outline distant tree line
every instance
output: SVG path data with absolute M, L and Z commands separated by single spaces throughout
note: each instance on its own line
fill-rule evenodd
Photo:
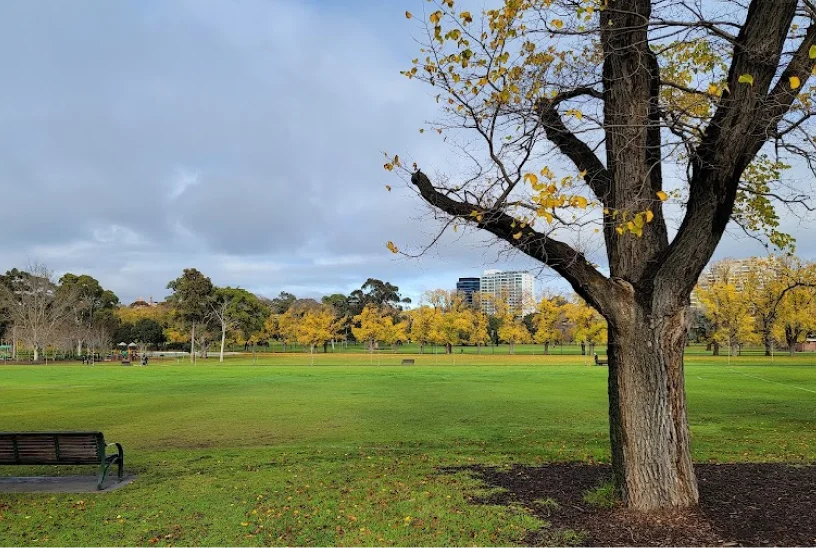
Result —
M 171 293 L 164 303 L 155 304 L 138 301 L 125 307 L 116 295 L 90 276 L 67 273 L 57 280 L 45 265 L 33 264 L 23 270 L 13 269 L 0 276 L 0 339 L 30 354 L 36 362 L 54 355 L 77 356 L 109 351 L 119 345 L 136 343 L 139 349 L 189 350 L 191 360 L 216 350 L 222 362 L 227 345 L 239 345 L 248 352 L 275 342 L 288 352 L 297 345 L 312 353 L 357 341 L 373 351 L 383 345 L 395 350 L 405 342 L 417 343 L 422 354 L 428 345 L 440 346 L 449 354 L 454 346 L 468 345 L 480 348 L 505 343 L 512 354 L 517 344 L 540 344 L 545 354 L 554 346 L 572 343 L 580 345 L 582 354 L 594 354 L 596 345 L 607 343 L 606 321 L 579 297 L 547 294 L 536 303 L 535 313 L 523 315 L 511 306 L 506 296 L 494 297 L 476 294 L 472 304 L 467 304 L 461 293 L 439 289 L 425 292 L 419 305 L 407 310 L 410 303 L 393 284 L 372 278 L 347 295 L 336 293 L 318 299 L 300 298 L 285 291 L 270 299 L 236 287 L 219 287 L 197 269 L 185 269 L 180 276 L 166 284 Z M 737 354 L 747 344 L 762 344 L 769 355 L 774 346 L 794 352 L 796 344 L 816 330 L 816 266 L 791 257 L 768 257 L 737 267 L 734 261 L 715 263 L 696 291 L 697 303 L 690 328 L 692 340 L 708 344 L 715 355 L 724 347 Z M 490 298 L 490 307 L 482 307 L 482 300 Z
M 795 353 L 797 343 L 801 343 L 816 330 L 816 264 L 803 262 L 794 257 L 770 257 L 741 261 L 723 260 L 711 266 L 705 284 L 699 284 L 695 291 L 699 305 L 695 311 L 691 336 L 701 342 L 707 343 L 714 355 L 720 354 L 722 348 L 728 349 L 729 353 L 738 354 L 745 345 L 763 345 L 766 355 L 771 355 L 773 348 L 786 348 L 791 354 Z

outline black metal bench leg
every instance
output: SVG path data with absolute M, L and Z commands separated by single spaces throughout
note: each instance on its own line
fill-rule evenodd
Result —
M 102 490 L 104 481 L 107 474 L 108 469 L 110 466 L 110 462 L 106 462 L 102 464 L 101 463 L 98 475 L 99 479 L 97 487 L 97 490 Z

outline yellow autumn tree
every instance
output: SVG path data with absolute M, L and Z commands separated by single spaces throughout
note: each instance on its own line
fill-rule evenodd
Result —
M 433 316 L 431 335 L 432 342 L 444 346 L 446 354 L 451 354 L 453 346 L 459 345 L 467 338 L 472 326 L 471 319 L 461 294 L 455 291 L 435 290 L 426 293 L 426 297 L 433 307 L 435 312 Z
M 277 315 L 276 320 L 277 327 L 276 329 L 278 337 L 282 344 L 283 352 L 286 352 L 287 345 L 297 341 L 298 331 L 299 315 L 291 308 L 283 313 Z
M 278 333 L 278 329 L 277 314 L 269 314 L 264 321 L 263 327 L 259 333 L 259 340 L 264 341 L 269 341 L 275 337 Z
M 500 341 L 508 343 L 510 355 L 514 353 L 516 344 L 532 343 L 532 337 L 524 324 L 520 315 L 510 305 L 506 295 L 493 296 L 492 301 L 495 312 L 495 317 L 499 320 L 500 324 L 497 334 Z
M 138 306 L 134 307 L 126 306 L 121 306 L 114 309 L 114 315 L 123 323 L 127 323 L 134 324 L 142 319 L 151 319 L 155 321 L 160 325 L 167 326 L 170 324 L 172 313 L 170 307 L 164 304 L 149 306 Z
M 351 329 L 353 334 L 358 341 L 365 341 L 370 352 L 374 352 L 375 344 L 383 338 L 388 316 L 377 305 L 371 304 L 365 306 L 361 313 L 353 317 L 354 324 Z
M 796 343 L 803 342 L 810 332 L 816 331 L 816 290 L 812 287 L 798 287 L 787 292 L 784 297 L 779 308 L 778 320 L 774 326 L 774 336 L 785 343 L 790 354 L 794 356 L 796 349 Z
M 765 356 L 771 356 L 772 345 L 775 341 L 786 343 L 786 338 L 778 336 L 785 331 L 777 328 L 783 308 L 783 302 L 788 292 L 798 287 L 816 287 L 816 278 L 813 265 L 802 263 L 798 258 L 790 256 L 781 257 L 773 256 L 753 259 L 750 268 L 745 277 L 742 291 L 752 307 L 752 314 L 756 323 L 756 329 L 765 348 Z M 790 311 L 789 307 L 783 309 L 787 315 Z
M 544 353 L 549 355 L 549 346 L 561 341 L 562 332 L 559 325 L 563 316 L 563 312 L 559 297 L 544 297 L 538 304 L 533 320 L 533 325 L 535 329 L 534 338 L 535 342 L 544 345 Z
M 382 327 L 380 337 L 382 342 L 391 346 L 394 353 L 397 353 L 398 343 L 405 343 L 408 339 L 408 323 L 407 319 L 395 321 L 393 315 L 384 315 L 382 319 Z
M 432 334 L 434 318 L 437 313 L 435 309 L 429 306 L 421 306 L 417 308 L 409 311 L 410 319 L 410 337 L 412 341 L 419 344 L 419 350 L 420 354 L 424 354 L 424 349 L 425 345 L 432 341 Z
M 477 347 L 477 352 L 481 353 L 482 347 L 486 345 L 490 342 L 489 328 L 489 324 L 487 316 L 482 310 L 476 309 L 471 309 L 464 312 L 468 322 L 471 326 L 467 333 L 466 342 Z
M 324 306 L 316 310 L 307 310 L 300 319 L 297 326 L 297 342 L 308 347 L 312 356 L 317 345 L 323 344 L 335 338 L 339 325 L 337 319 L 334 315 L 333 310 L 329 307 Z
M 582 355 L 593 355 L 595 352 L 595 346 L 607 342 L 607 322 L 596 310 L 591 307 L 583 300 L 576 296 L 573 302 L 568 303 L 564 305 L 564 315 L 571 324 L 571 333 L 573 340 L 580 343 Z
M 736 274 L 728 263 L 721 263 L 713 268 L 714 275 L 713 282 L 706 287 L 697 288 L 697 293 L 703 312 L 711 323 L 712 329 L 710 335 L 716 354 L 720 345 L 727 345 L 729 349 L 729 354 L 738 354 L 743 345 L 759 343 L 760 338 L 756 330 L 756 322 L 752 314 L 752 307 L 745 294 L 742 280 L 738 278 Z

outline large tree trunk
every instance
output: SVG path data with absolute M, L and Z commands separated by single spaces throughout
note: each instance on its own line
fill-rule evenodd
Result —
M 720 345 L 719 343 L 715 341 L 712 345 L 712 355 L 715 356 L 719 356 L 720 354 Z
M 686 320 L 688 309 L 684 307 L 672 316 L 653 315 L 636 305 L 633 310 L 624 312 L 609 332 L 609 382 L 610 430 L 614 481 L 624 502 L 628 507 L 644 511 L 689 506 L 697 504 L 698 492 L 690 452 L 683 370 L 683 350 L 687 339 Z
M 549 350 L 550 343 L 548 342 L 547 341 L 544 345 L 544 353 L 545 355 L 549 355 L 550 351 Z
M 786 342 L 788 346 L 789 354 L 792 358 L 795 354 L 796 350 L 796 338 L 794 337 L 792 338 L 788 337 Z
M 39 350 L 36 344 L 33 347 L 33 361 L 36 362 L 39 360 Z
M 794 329 L 787 327 L 785 329 L 785 336 L 790 356 L 794 356 L 796 351 L 795 345 L 800 333 Z
M 78 339 L 77 344 L 76 356 L 80 356 L 82 355 L 83 343 L 82 339 Z

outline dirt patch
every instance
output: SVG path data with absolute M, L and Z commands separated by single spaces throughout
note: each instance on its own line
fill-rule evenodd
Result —
M 448 472 L 468 470 L 489 488 L 503 488 L 501 492 L 486 498 L 472 498 L 473 502 L 488 504 L 520 504 L 552 525 L 530 535 L 526 540 L 530 546 L 574 540 L 581 545 L 618 546 L 816 546 L 816 466 L 774 464 L 703 464 L 695 466 L 700 489 L 700 505 L 690 512 L 637 515 L 620 508 L 602 509 L 583 500 L 585 493 L 609 480 L 612 470 L 607 466 L 576 464 L 556 464 L 538 467 L 514 466 L 507 468 L 481 467 L 449 468 Z M 577 538 L 571 531 L 582 533 Z M 553 536 L 559 532 L 567 535 Z

